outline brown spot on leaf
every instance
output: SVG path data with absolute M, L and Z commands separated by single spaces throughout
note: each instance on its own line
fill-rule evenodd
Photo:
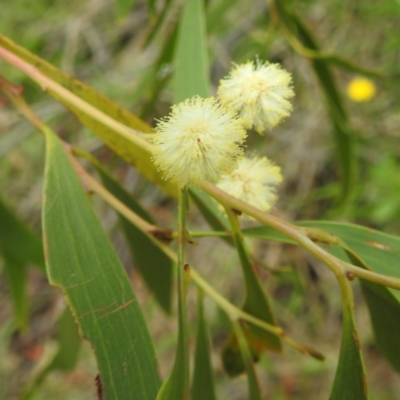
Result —
M 119 306 L 115 309 L 109 312 L 108 312 L 100 317 L 101 318 L 102 318 L 109 315 L 121 310 L 125 308 L 135 301 L 135 299 L 132 299 Z
M 384 244 L 372 241 L 366 241 L 367 244 L 373 247 L 377 248 L 381 250 L 393 250 L 393 248 L 391 246 Z
M 356 349 L 360 349 L 360 344 L 358 334 L 356 330 L 353 330 L 352 333 L 356 347 L 358 348 Z
M 98 374 L 95 379 L 95 383 L 97 392 L 98 400 L 103 400 L 103 388 L 102 383 L 100 377 L 100 375 Z

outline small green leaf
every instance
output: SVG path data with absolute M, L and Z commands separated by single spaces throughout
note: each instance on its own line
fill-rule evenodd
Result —
M 178 337 L 174 366 L 170 375 L 164 382 L 155 400 L 187 400 L 189 396 L 189 363 L 188 340 L 188 328 L 186 318 L 186 301 L 187 287 L 189 282 L 188 271 L 178 271 L 178 328 L 179 326 Z
M 47 133 L 46 140 L 47 147 L 43 213 L 43 227 L 46 252 L 46 262 L 50 284 L 61 288 L 66 296 L 83 337 L 90 341 L 96 357 L 103 389 L 103 400 L 131 400 L 134 393 L 137 399 L 154 400 L 160 384 L 154 350 L 145 322 L 128 278 L 91 206 L 65 151 L 57 137 L 52 133 Z
M 198 290 L 198 322 L 196 338 L 196 344 L 193 379 L 191 391 L 191 400 L 216 400 L 213 376 L 210 353 L 210 346 L 204 313 L 203 300 L 203 295 L 200 288 Z
M 368 396 L 367 380 L 366 380 L 358 335 L 354 322 L 353 311 L 345 308 L 343 318 L 343 324 L 342 339 L 339 360 L 331 394 L 329 400 L 341 400 L 348 399 L 367 400 Z
M 233 329 L 235 337 L 236 342 L 239 348 L 240 353 L 244 363 L 245 369 L 247 374 L 249 391 L 249 400 L 262 400 L 262 397 L 257 377 L 255 372 L 252 355 L 248 347 L 248 343 L 242 330 L 242 325 L 238 322 L 233 322 Z
M 205 21 L 203 0 L 192 0 L 184 2 L 183 13 L 180 23 L 175 60 L 174 87 L 174 95 L 175 103 L 181 102 L 188 98 L 195 96 L 208 97 L 210 93 L 209 84 L 209 70 L 208 61 L 206 28 Z
M 73 370 L 78 360 L 81 341 L 78 330 L 78 327 L 76 323 L 69 307 L 66 307 L 63 313 L 57 322 L 56 326 L 57 330 L 57 340 L 59 344 L 58 352 L 56 354 L 50 366 L 51 369 L 57 369 L 65 371 Z
M 246 249 L 244 245 L 240 225 L 237 217 L 233 211 L 227 209 L 227 213 L 231 224 L 233 235 L 234 243 L 238 253 L 245 281 L 246 293 L 244 304 L 242 308 L 246 312 L 270 324 L 276 324 L 268 299 L 266 295 L 251 263 Z M 258 327 L 251 324 L 245 324 L 242 329 L 248 344 L 248 348 L 253 358 L 253 361 L 258 361 L 261 354 L 267 350 L 278 352 L 282 352 L 282 345 L 279 337 Z M 225 369 L 232 377 L 244 371 L 245 367 L 244 361 L 237 351 L 237 335 L 232 333 L 224 347 L 222 355 Z M 235 356 L 239 356 L 238 360 Z
M 173 267 L 171 261 L 160 248 L 153 243 L 144 233 L 125 218 L 120 215 L 120 220 L 127 240 L 135 263 L 146 284 L 154 294 L 161 307 L 169 314 L 171 311 L 172 277 Z M 151 217 L 142 207 L 138 202 L 134 200 L 130 194 L 113 178 L 100 165 L 96 164 L 96 167 L 100 175 L 104 185 L 111 193 L 134 212 L 150 223 L 154 223 Z
M 177 40 L 178 26 L 178 22 L 166 37 L 162 49 L 158 58 L 154 65 L 154 67 L 150 69 L 134 94 L 133 102 L 136 99 L 143 101 L 144 98 L 146 100 L 138 113 L 142 118 L 146 118 L 149 115 L 153 115 L 154 107 L 159 97 L 159 95 L 162 90 L 169 81 L 172 75 L 173 56 L 175 51 L 175 45 Z

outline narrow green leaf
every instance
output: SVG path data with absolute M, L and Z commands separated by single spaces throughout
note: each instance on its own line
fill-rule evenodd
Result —
M 156 0 L 147 0 L 148 7 L 151 15 L 154 16 L 156 13 Z
M 50 366 L 51 369 L 57 369 L 65 371 L 73 370 L 78 360 L 79 352 L 81 343 L 81 339 L 79 335 L 78 328 L 70 309 L 66 307 L 63 313 L 57 322 L 56 326 L 57 332 L 57 339 L 59 346 L 58 350 Z
M 233 233 L 234 241 L 240 260 L 244 277 L 246 290 L 246 295 L 243 307 L 244 311 L 270 324 L 276 324 L 268 299 L 266 295 L 251 263 L 246 249 L 245 249 L 239 223 L 236 215 L 232 211 L 228 211 L 228 217 L 230 217 Z M 280 338 L 273 334 L 251 324 L 248 324 L 243 327 L 243 332 L 247 340 L 249 350 L 254 361 L 258 361 L 261 354 L 267 350 L 278 352 L 282 352 L 282 346 Z M 224 347 L 222 354 L 225 369 L 232 377 L 244 371 L 246 367 L 243 359 L 237 351 L 237 336 L 231 333 Z
M 145 78 L 135 93 L 135 97 L 141 100 L 145 99 L 145 102 L 138 113 L 142 118 L 146 118 L 148 115 L 152 115 L 154 111 L 154 106 L 157 101 L 162 90 L 170 80 L 172 73 L 173 56 L 175 51 L 175 45 L 177 40 L 178 26 L 177 22 L 171 31 L 166 37 L 162 49 L 158 58 L 154 65 L 154 67 L 149 70 Z
M 356 329 L 352 310 L 346 310 L 343 316 L 343 324 L 342 339 L 339 360 L 331 394 L 329 400 L 341 400 L 348 399 L 367 400 L 368 394 L 367 382 L 362 359 L 358 334 Z
M 22 331 L 26 329 L 28 325 L 28 302 L 26 290 L 27 278 L 27 268 L 25 262 L 18 257 L 16 255 L 5 248 L 0 248 L 0 253 L 3 257 L 4 261 L 4 267 L 11 296 L 13 302 L 16 326 Z
M 208 334 L 205 320 L 203 302 L 203 294 L 199 288 L 198 290 L 198 322 L 196 338 L 196 345 L 194 365 L 194 371 L 191 392 L 191 400 L 215 400 L 216 398 L 214 384 L 210 353 L 211 353 Z
M 152 41 L 156 36 L 160 30 L 171 6 L 174 4 L 174 0 L 166 0 L 164 6 L 155 23 L 152 30 L 149 33 L 145 41 L 144 46 L 145 47 L 147 47 Z M 154 16 L 155 12 L 155 7 L 154 0 L 148 0 L 149 8 L 150 11 Z
M 209 72 L 207 48 L 207 40 L 203 0 L 192 0 L 184 2 L 183 13 L 181 19 L 178 36 L 177 48 L 175 58 L 174 89 L 174 95 L 175 103 L 178 103 L 188 98 L 198 95 L 202 97 L 208 97 L 210 93 L 209 84 Z
M 119 18 L 122 19 L 128 16 L 129 14 L 133 9 L 136 3 L 136 0 L 117 0 L 117 13 Z
M 154 294 L 161 307 L 169 314 L 171 311 L 172 279 L 173 266 L 171 261 L 160 248 L 153 243 L 145 234 L 124 217 L 119 215 L 122 226 L 132 254 L 135 264 L 148 287 Z M 100 175 L 104 185 L 111 193 L 134 212 L 150 223 L 154 223 L 152 218 L 132 196 L 112 177 L 101 166 L 96 164 L 96 167 Z
M 189 364 L 188 341 L 188 330 L 186 318 L 186 307 L 185 303 L 186 299 L 186 293 L 188 281 L 187 272 L 178 270 L 178 324 L 178 338 L 174 365 L 171 374 L 164 382 L 157 396 L 156 400 L 187 400 L 189 395 Z
M 233 322 L 233 329 L 237 344 L 239 348 L 242 358 L 244 362 L 245 368 L 247 374 L 249 391 L 249 400 L 262 400 L 262 397 L 257 377 L 255 371 L 253 362 L 252 355 L 248 347 L 248 343 L 242 330 L 242 327 L 239 322 Z
M 62 289 L 66 296 L 83 337 L 90 341 L 96 357 L 103 389 L 103 400 L 144 399 L 154 400 L 160 384 L 154 350 L 145 322 L 129 281 L 117 256 L 94 213 L 64 149 L 56 136 L 49 132 L 46 137 L 47 149 L 43 212 L 43 227 L 46 252 L 46 262 L 50 283 Z
M 399 344 L 400 322 L 400 302 L 388 288 L 382 286 L 365 280 L 360 280 L 361 285 L 364 297 L 367 303 L 376 342 L 378 348 L 384 356 L 396 371 L 400 372 L 400 348 Z M 351 263 L 362 268 L 370 269 L 357 254 L 357 258 L 351 251 L 346 251 L 346 255 Z
M 44 265 L 43 248 L 40 241 L 14 214 L 4 203 L 0 197 L 0 247 L 4 249 L 10 256 L 12 255 L 25 263 L 32 263 L 44 270 Z

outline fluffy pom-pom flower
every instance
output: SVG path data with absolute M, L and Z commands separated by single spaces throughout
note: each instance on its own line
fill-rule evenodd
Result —
M 277 199 L 276 190 L 276 186 L 282 181 L 282 177 L 280 167 L 275 165 L 266 157 L 261 158 L 257 157 L 252 158 L 244 157 L 239 162 L 237 168 L 230 174 L 224 176 L 217 186 L 231 195 L 263 211 L 269 211 Z
M 246 133 L 240 120 L 230 111 L 221 106 L 219 102 L 213 98 L 204 99 L 199 97 L 193 97 L 172 107 L 170 115 L 159 121 L 155 129 L 156 133 L 153 138 L 153 159 L 158 168 L 165 172 L 165 178 L 175 182 L 181 187 L 198 184 L 202 180 L 217 181 L 222 174 L 228 174 L 236 167 L 238 159 L 244 154 L 240 146 L 246 137 Z
M 236 112 L 238 112 L 243 121 L 246 128 L 254 127 L 258 133 L 273 127 L 290 114 L 292 108 L 291 103 L 287 100 L 295 96 L 291 84 L 291 75 L 277 64 L 271 64 L 257 60 L 256 62 L 250 61 L 244 64 L 235 66 L 228 76 L 221 80 L 218 90 L 218 96 L 222 104 Z

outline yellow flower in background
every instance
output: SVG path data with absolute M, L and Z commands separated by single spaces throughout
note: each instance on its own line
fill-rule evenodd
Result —
M 218 89 L 218 96 L 222 104 L 227 107 L 238 113 L 243 120 L 245 127 L 249 129 L 254 127 L 258 133 L 262 132 L 277 125 L 281 120 L 289 115 L 292 109 L 291 103 L 287 100 L 294 96 L 294 92 L 291 86 L 292 79 L 290 74 L 284 70 L 277 64 L 270 64 L 256 59 L 256 62 L 250 61 L 244 64 L 239 65 L 235 65 L 229 75 L 220 81 L 220 85 Z
M 277 199 L 276 188 L 282 181 L 281 169 L 272 162 L 266 157 L 252 157 L 254 158 L 243 157 L 239 162 L 237 168 L 230 174 L 224 176 L 217 186 L 231 195 L 242 200 L 263 211 L 269 211 Z
M 347 85 L 347 91 L 348 97 L 352 100 L 356 102 L 365 102 L 371 100 L 375 96 L 376 92 L 376 87 L 374 83 L 370 80 L 366 78 L 355 78 Z
M 239 118 L 221 105 L 215 98 L 207 98 L 193 97 L 173 106 L 170 115 L 160 120 L 155 128 L 156 132 L 152 139 L 153 145 L 153 159 L 158 168 L 165 172 L 165 178 L 175 182 L 181 187 L 188 185 L 197 184 L 202 180 L 217 181 L 221 175 L 231 173 L 236 166 L 238 159 L 243 156 L 243 149 L 239 146 L 245 141 L 246 133 Z

